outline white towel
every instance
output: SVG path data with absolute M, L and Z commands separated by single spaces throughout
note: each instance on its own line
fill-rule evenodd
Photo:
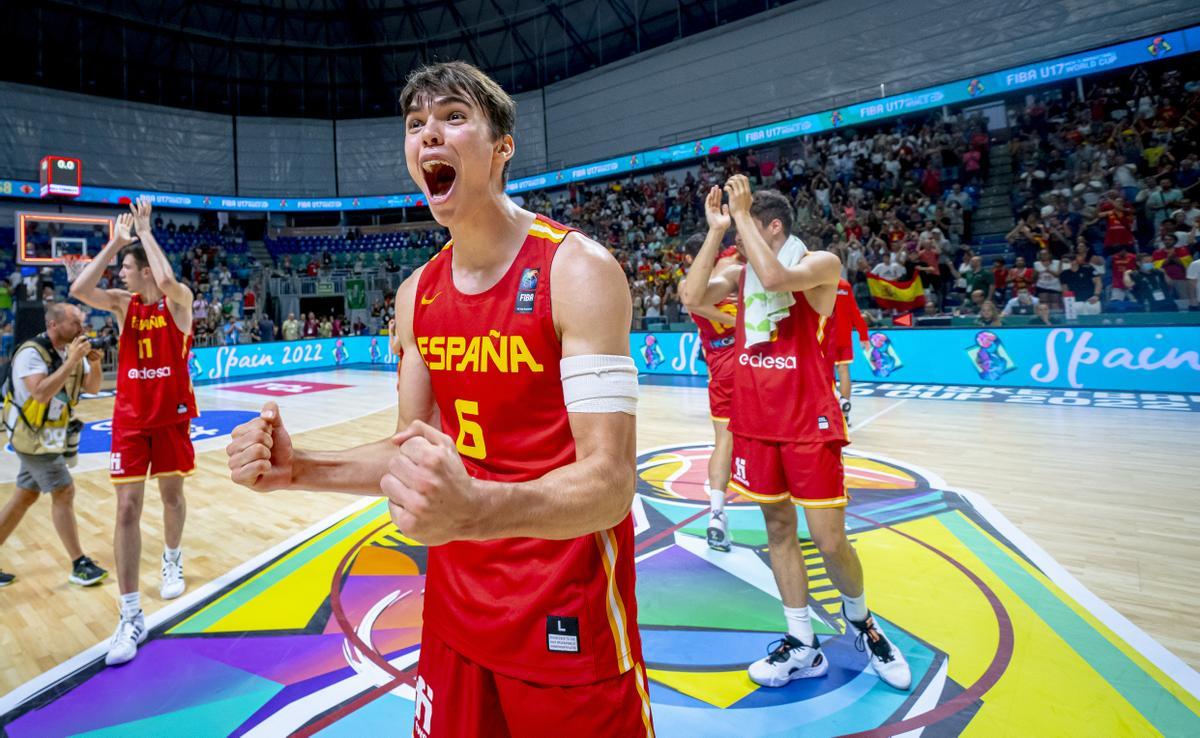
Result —
M 790 307 L 796 302 L 792 292 L 768 292 L 751 265 L 747 264 L 744 284 L 745 328 L 745 346 L 748 348 L 756 344 L 769 341 L 776 325 L 789 315 Z M 789 237 L 778 253 L 777 258 L 786 268 L 797 264 L 807 251 L 806 245 L 795 235 Z

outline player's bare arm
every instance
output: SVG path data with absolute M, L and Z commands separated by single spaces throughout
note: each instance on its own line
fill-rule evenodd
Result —
M 695 308 L 710 306 L 718 302 L 736 290 L 741 267 L 735 264 L 716 264 L 717 258 L 722 240 L 732 221 L 728 208 L 721 203 L 721 189 L 713 185 L 705 199 L 705 210 L 708 229 L 703 245 L 695 257 L 680 288 L 680 300 L 690 312 L 696 312 Z
M 482 540 L 511 537 L 569 539 L 614 526 L 628 514 L 635 490 L 635 415 L 626 412 L 568 413 L 576 450 L 576 460 L 535 480 L 521 483 L 500 483 L 469 478 L 451 438 L 419 420 L 396 438 L 402 443 L 381 486 L 390 500 L 393 520 L 402 531 L 429 545 L 464 539 Z M 616 261 L 597 243 L 572 232 L 561 245 L 551 268 L 551 294 L 556 326 L 562 338 L 563 357 L 601 355 L 628 357 L 628 330 L 633 310 L 626 280 Z
M 704 318 L 719 324 L 732 327 L 736 324 L 736 318 L 728 313 L 722 311 L 714 306 L 710 305 L 708 306 L 697 306 L 689 308 L 688 311 L 691 315 Z
M 810 252 L 795 265 L 787 266 L 782 263 L 763 237 L 750 213 L 752 195 L 748 178 L 743 175 L 734 175 L 724 186 L 729 198 L 729 210 L 743 242 L 748 263 L 752 266 L 766 290 L 774 292 L 805 292 L 810 304 L 821 313 L 828 315 L 832 310 L 841 268 L 840 260 L 828 251 Z
M 190 288 L 178 281 L 174 274 L 174 270 L 154 236 L 151 221 L 152 206 L 148 198 L 142 198 L 129 205 L 138 237 L 144 248 L 156 285 L 166 296 L 168 305 L 176 324 L 182 332 L 190 334 L 193 320 L 192 309 L 194 296 Z
M 374 496 L 380 495 L 380 481 L 387 472 L 387 461 L 397 451 L 394 438 L 390 437 L 349 449 L 333 451 L 295 450 L 275 402 L 265 404 L 259 417 L 235 428 L 227 452 L 232 481 L 254 490 L 264 492 L 282 489 L 297 489 L 340 492 Z M 402 350 L 397 431 L 408 428 L 416 421 L 432 422 L 436 420 L 429 374 L 417 347 L 412 328 L 413 304 L 423 266 L 401 284 L 396 293 L 395 333 Z
M 131 298 L 131 293 L 122 289 L 101 289 L 98 285 L 108 266 L 124 248 L 134 242 L 131 231 L 133 219 L 131 214 L 121 214 L 113 226 L 111 238 L 95 258 L 90 261 L 79 276 L 71 284 L 69 292 L 71 297 L 94 308 L 114 313 L 118 323 L 123 323 Z

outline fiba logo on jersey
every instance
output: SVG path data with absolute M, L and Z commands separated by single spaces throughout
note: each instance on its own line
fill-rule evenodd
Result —
M 431 730 L 433 703 L 434 696 L 432 687 L 425 682 L 422 676 L 418 676 L 415 688 L 414 703 L 414 727 L 417 734 L 423 738 L 428 738 Z
M 517 313 L 533 313 L 535 298 L 540 268 L 525 268 L 520 279 L 514 310 Z

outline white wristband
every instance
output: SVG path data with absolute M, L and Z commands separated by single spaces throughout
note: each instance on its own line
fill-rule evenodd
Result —
M 560 362 L 560 372 L 565 404 L 568 412 L 587 413 L 605 413 L 622 412 L 635 415 L 638 393 L 637 369 L 631 357 L 614 355 L 580 355 L 562 358 Z

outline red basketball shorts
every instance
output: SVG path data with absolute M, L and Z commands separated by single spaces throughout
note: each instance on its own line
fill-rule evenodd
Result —
M 841 444 L 837 442 L 823 443 L 792 443 L 767 441 L 733 434 L 732 475 L 729 487 L 750 500 L 761 503 L 772 503 L 790 500 L 797 505 L 814 508 L 844 507 L 850 501 L 845 486 Z
M 832 361 L 834 365 L 852 363 L 854 359 L 854 350 L 852 345 L 838 345 L 833 348 L 832 353 Z
M 413 738 L 633 738 L 654 738 L 644 665 L 639 662 L 623 675 L 583 686 L 552 686 L 535 684 L 503 676 L 476 664 L 450 648 L 427 629 L 423 632 L 415 698 Z
M 728 422 L 731 412 L 734 375 L 734 351 L 728 349 L 717 351 L 709 351 L 706 356 L 709 368 L 708 394 L 710 407 L 710 415 L 713 420 Z
M 174 424 L 147 429 L 127 427 L 114 427 L 110 457 L 110 479 L 116 484 L 142 481 L 165 475 L 187 476 L 193 474 L 195 467 L 194 449 L 190 437 L 190 420 L 185 419 Z

